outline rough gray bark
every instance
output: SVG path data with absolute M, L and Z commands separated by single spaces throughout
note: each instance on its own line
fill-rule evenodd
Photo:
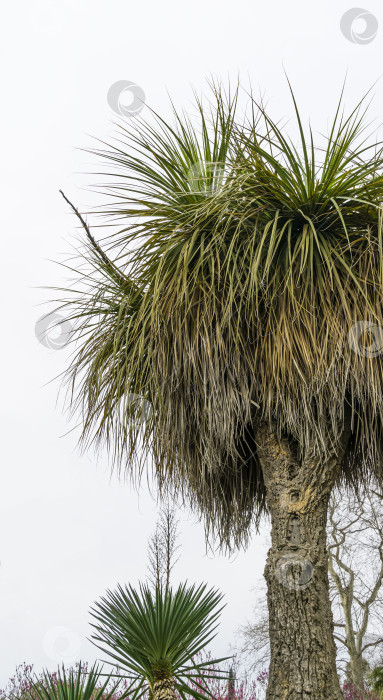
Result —
M 329 597 L 328 560 L 326 545 L 326 526 L 328 502 L 336 478 L 338 457 L 333 457 L 324 463 L 315 458 L 299 461 L 293 446 L 287 438 L 279 438 L 271 426 L 263 424 L 257 427 L 257 447 L 266 487 L 268 508 L 270 512 L 272 528 L 271 535 L 272 545 L 269 551 L 265 571 L 265 577 L 267 582 L 271 655 L 267 700 L 339 700 L 343 698 L 336 669 L 336 651 L 333 635 L 333 620 Z

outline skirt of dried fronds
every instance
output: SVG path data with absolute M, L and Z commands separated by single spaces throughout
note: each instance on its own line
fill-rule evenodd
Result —
M 341 475 L 352 487 L 372 477 L 382 480 L 383 370 L 382 257 L 377 242 L 367 232 L 352 251 L 339 250 L 339 260 L 347 254 L 352 261 L 352 275 L 346 273 L 341 263 L 330 268 L 321 260 L 315 260 L 317 285 L 305 284 L 305 273 L 297 267 L 286 276 L 275 272 L 254 283 L 251 253 L 238 243 L 235 262 L 230 257 L 230 269 L 220 260 L 221 248 L 209 252 L 218 269 L 213 279 L 198 280 L 198 271 L 189 271 L 186 284 L 183 275 L 167 275 L 161 268 L 155 281 L 143 290 L 107 276 L 82 301 L 88 312 L 93 302 L 97 321 L 81 347 L 69 374 L 77 394 L 71 408 L 82 407 L 85 440 L 106 441 L 120 467 L 129 466 L 136 477 L 150 456 L 160 487 L 170 487 L 200 509 L 209 527 L 219 532 L 222 542 L 240 544 L 265 507 L 263 478 L 257 461 L 256 428 L 257 420 L 270 420 L 295 441 L 301 458 L 318 453 L 324 460 L 340 439 L 351 416 L 351 435 Z M 231 269 L 236 268 L 234 289 Z

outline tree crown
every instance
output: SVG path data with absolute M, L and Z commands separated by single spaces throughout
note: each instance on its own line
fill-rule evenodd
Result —
M 317 142 L 310 127 L 306 133 L 292 92 L 299 142 L 296 146 L 263 107 L 250 98 L 249 115 L 238 118 L 238 90 L 226 93 L 215 84 L 208 105 L 196 97 L 197 118 L 175 111 L 170 124 L 153 112 L 148 119 L 120 124 L 118 140 L 95 151 L 107 165 L 108 183 L 103 187 L 109 198 L 103 210 L 108 222 L 119 226 L 99 245 L 80 216 L 87 233 L 83 254 L 87 268 L 64 304 L 80 344 L 68 370 L 71 408 L 82 410 L 84 442 L 107 442 L 114 458 L 140 476 L 145 460 L 151 458 L 160 489 L 170 485 L 205 516 L 208 527 L 215 528 L 223 542 L 240 544 L 265 508 L 264 482 L 257 458 L 254 426 L 258 420 L 276 420 L 280 433 L 290 435 L 302 460 L 313 453 L 324 457 L 346 433 L 348 445 L 339 476 L 352 486 L 373 476 L 382 481 L 383 330 L 382 305 L 383 278 L 382 207 L 383 196 L 382 147 L 365 134 L 366 99 L 362 100 L 348 116 L 343 113 L 341 97 L 328 135 Z

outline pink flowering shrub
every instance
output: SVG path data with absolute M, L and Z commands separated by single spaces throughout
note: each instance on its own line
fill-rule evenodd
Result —
M 211 671 L 207 670 L 202 673 L 203 679 L 196 680 L 194 684 L 202 694 L 209 698 L 210 694 L 216 700 L 259 700 L 259 696 L 257 692 L 257 686 L 256 682 L 251 680 L 245 675 L 241 674 L 241 678 L 236 678 L 238 669 L 235 661 L 231 666 L 233 673 L 233 678 L 230 682 L 229 673 L 229 667 L 224 668 L 225 678 L 218 678 L 214 677 L 214 670 Z M 199 655 L 199 661 L 203 660 L 202 655 Z M 209 661 L 209 655 L 207 655 L 206 660 Z
M 16 667 L 15 675 L 11 677 L 5 689 L 0 689 L 0 700 L 30 700 L 33 696 L 31 690 L 33 684 L 43 684 L 44 680 L 43 673 L 35 674 L 33 670 L 33 665 L 29 665 L 24 662 Z M 118 690 L 111 698 L 111 700 L 119 700 L 128 687 L 128 680 L 122 680 Z M 76 663 L 73 670 L 77 671 L 81 664 L 81 669 L 85 677 L 88 671 L 88 663 Z M 52 672 L 48 675 L 56 686 L 57 672 Z
M 233 668 L 234 682 L 230 683 L 227 679 L 218 678 L 214 677 L 214 671 L 204 670 L 203 679 L 198 679 L 193 683 L 208 700 L 210 692 L 214 700 L 259 700 L 258 687 L 266 691 L 268 680 L 268 670 L 261 671 L 255 681 L 249 680 L 245 675 L 236 680 L 237 670 L 235 662 Z M 10 679 L 6 687 L 0 691 L 0 700 L 30 700 L 30 693 L 32 682 L 43 683 L 43 674 L 36 675 L 33 671 L 33 666 L 24 662 L 16 667 L 15 673 Z M 343 688 L 344 700 L 380 700 L 380 698 L 368 690 L 360 690 L 352 682 L 345 682 Z M 113 696 L 112 700 L 119 700 L 128 687 L 128 681 L 122 680 L 120 687 Z M 82 669 L 85 675 L 88 670 L 88 663 L 82 663 Z M 50 677 L 55 681 L 57 673 L 52 672 Z M 75 669 L 79 669 L 79 664 L 75 664 Z M 227 675 L 229 669 L 225 668 Z M 149 700 L 144 696 L 143 700 Z M 181 700 L 180 696 L 177 694 L 179 700 Z
M 343 693 L 345 700 L 380 700 L 380 698 L 372 693 L 368 689 L 362 690 L 360 689 L 351 682 L 346 682 L 343 686 Z
M 11 700 L 17 700 L 25 697 L 31 686 L 31 680 L 33 673 L 33 665 L 27 665 L 25 662 L 16 667 L 15 675 L 11 677 L 5 689 L 0 689 L 0 700 L 10 699 Z

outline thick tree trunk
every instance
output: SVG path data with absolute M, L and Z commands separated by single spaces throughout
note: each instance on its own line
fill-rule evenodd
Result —
M 269 425 L 263 424 L 257 428 L 257 447 L 266 487 L 266 497 L 272 525 L 272 544 L 265 569 L 265 577 L 267 582 L 271 655 L 267 700 L 339 700 L 343 698 L 336 669 L 336 651 L 333 636 L 333 620 L 329 597 L 328 564 L 326 545 L 326 525 L 328 501 L 335 480 L 339 455 L 330 459 L 324 464 L 315 459 L 299 462 L 293 445 L 285 438 L 278 438 L 275 431 Z
M 164 679 L 156 680 L 153 685 L 153 700 L 176 700 L 176 694 L 174 688 L 174 681 L 170 678 L 166 678 Z

